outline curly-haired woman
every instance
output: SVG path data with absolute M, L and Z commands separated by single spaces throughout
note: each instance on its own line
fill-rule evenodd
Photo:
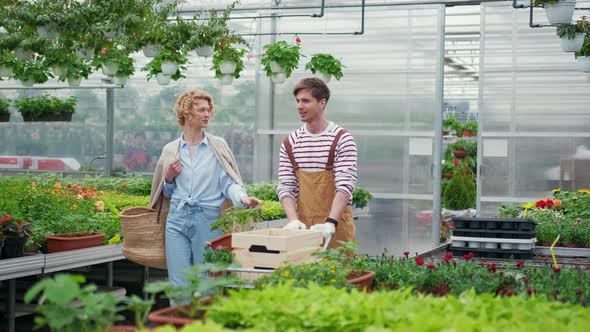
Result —
M 222 205 L 227 198 L 236 206 L 255 207 L 261 202 L 256 198 L 247 196 L 234 156 L 224 139 L 204 132 L 215 111 L 212 97 L 204 91 L 193 90 L 179 96 L 174 106 L 178 124 L 184 129 L 179 138 L 165 145 L 156 167 L 153 179 L 150 206 L 155 209 L 161 208 L 161 219 L 166 218 L 166 255 L 169 280 L 176 286 L 186 285 L 186 280 L 183 270 L 194 264 L 203 263 L 204 246 L 206 242 L 221 235 L 220 231 L 214 232 L 210 230 L 210 225 L 219 218 Z

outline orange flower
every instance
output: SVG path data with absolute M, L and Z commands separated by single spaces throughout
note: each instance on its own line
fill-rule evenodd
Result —
M 562 201 L 560 199 L 556 199 L 554 200 L 554 204 L 556 207 L 560 207 L 562 205 Z
M 61 189 L 61 185 L 58 181 L 56 184 L 55 182 L 54 188 L 57 189 Z
M 33 188 L 36 188 L 37 186 L 37 184 L 34 180 L 31 184 L 32 189 Z

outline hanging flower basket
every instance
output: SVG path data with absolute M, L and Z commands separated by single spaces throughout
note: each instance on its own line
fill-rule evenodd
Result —
M 468 156 L 468 151 L 462 150 L 455 150 L 454 149 L 453 154 L 456 158 L 464 158 Z
M 161 45 L 157 44 L 149 44 L 144 46 L 143 45 L 142 50 L 143 52 L 145 57 L 152 58 L 158 56 L 160 53 L 162 48 Z
M 561 0 L 558 2 L 553 4 L 545 3 L 544 6 L 545 10 L 548 20 L 551 25 L 564 24 L 569 24 L 572 20 L 573 15 L 575 6 L 575 0 Z

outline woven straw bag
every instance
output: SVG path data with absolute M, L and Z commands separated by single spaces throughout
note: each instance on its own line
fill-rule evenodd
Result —
M 123 246 L 123 255 L 127 257 L 130 261 L 149 267 L 161 269 L 166 269 L 165 236 L 165 221 L 159 220 L 161 210 L 162 202 L 160 202 L 160 209 L 156 210 L 145 207 L 134 207 L 123 210 L 120 214 L 122 232 L 124 237 Z

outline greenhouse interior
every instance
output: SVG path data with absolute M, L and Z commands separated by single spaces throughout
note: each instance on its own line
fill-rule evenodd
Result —
M 0 331 L 398 331 L 586 331 L 590 325 L 590 133 L 585 131 L 590 92 L 590 0 L 0 0 Z

